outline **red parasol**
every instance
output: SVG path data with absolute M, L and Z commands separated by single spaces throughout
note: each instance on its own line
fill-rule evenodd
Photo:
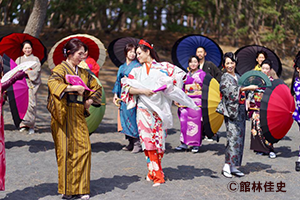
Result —
M 18 128 L 27 111 L 28 106 L 29 102 L 28 86 L 25 78 L 22 79 L 17 81 L 10 87 L 6 90 L 6 92 L 8 96 L 10 108 L 15 126 Z M 14 61 L 5 55 L 3 57 L 3 63 L 6 69 L 7 68 L 13 69 L 18 66 L 17 65 Z
M 292 125 L 293 121 L 292 115 L 295 109 L 295 103 L 293 98 L 287 85 L 280 79 L 275 79 L 272 83 L 272 87 L 266 88 L 265 92 L 261 101 L 260 114 L 260 119 L 262 131 L 267 141 L 273 144 L 277 142 L 285 136 L 289 130 Z
M 16 60 L 16 59 L 24 54 L 22 50 L 22 43 L 27 40 L 29 40 L 32 44 L 33 51 L 32 52 L 34 56 L 38 57 L 42 65 L 47 59 L 47 49 L 39 39 L 25 33 L 13 33 L 6 36 L 5 36 L 0 39 L 0 47 L 1 45 L 0 51 L 0 55 L 4 56 L 4 53 L 10 57 L 11 59 Z
M 85 44 L 88 46 L 89 52 L 89 56 L 93 58 L 99 65 L 101 67 L 105 61 L 106 55 L 106 50 L 103 44 L 100 40 L 93 36 L 85 34 L 76 34 L 78 35 L 73 35 L 66 37 L 62 39 L 53 46 L 50 51 L 48 58 L 48 65 L 50 69 L 52 69 L 57 65 L 61 63 L 62 61 L 66 59 L 64 56 L 63 52 L 63 48 L 66 43 L 70 40 L 74 38 L 76 38 L 80 40 Z

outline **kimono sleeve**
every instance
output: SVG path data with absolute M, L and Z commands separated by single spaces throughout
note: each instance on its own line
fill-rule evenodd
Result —
M 64 71 L 62 66 L 58 65 L 53 69 L 52 73 L 49 78 L 48 81 L 49 92 L 57 98 L 60 99 L 63 97 L 63 93 L 66 88 L 69 85 L 65 82 L 65 78 L 66 72 Z
M 186 72 L 181 69 L 177 66 L 170 63 L 162 63 L 168 66 L 167 67 L 167 68 L 169 76 L 173 78 L 174 80 L 174 85 L 175 85 L 180 88 L 184 87 L 183 86 L 184 81 L 183 81 L 186 74 Z
M 120 67 L 117 74 L 117 78 L 113 89 L 112 92 L 117 94 L 117 95 L 120 99 L 121 89 L 121 80 L 122 76 L 121 72 L 123 68 L 123 65 L 121 66 Z
M 93 105 L 96 106 L 96 107 L 101 105 L 102 99 L 102 85 L 101 87 L 99 83 L 98 85 L 97 78 L 89 74 L 88 75 L 88 87 L 96 92 L 93 92 L 89 91 L 88 98 L 86 99 L 92 99 L 93 101 Z
M 33 69 L 28 71 L 27 74 L 28 72 L 28 76 L 31 81 L 36 84 L 39 84 L 40 83 L 41 69 L 41 64 L 38 58 L 36 57 L 34 57 L 34 61 L 38 62 L 34 65 L 36 65 Z
M 63 124 L 64 121 L 66 116 L 67 103 L 66 99 L 63 94 L 64 94 L 64 90 L 66 89 L 67 85 L 64 80 L 65 74 L 64 70 L 59 66 L 58 66 L 53 69 L 51 76 L 49 77 L 48 84 L 49 92 L 48 99 L 47 108 L 51 114 L 51 115 L 58 123 Z
M 218 112 L 231 119 L 236 119 L 238 115 L 239 101 L 240 93 L 240 89 L 241 87 L 234 83 L 233 78 L 229 77 L 231 75 L 224 74 L 221 78 L 220 86 L 220 90 L 222 94 L 222 98 L 220 104 L 218 105 L 217 112 Z
M 127 108 L 128 110 L 134 108 L 137 104 L 137 95 L 133 95 L 129 93 L 129 90 L 132 86 L 126 83 L 126 79 L 136 79 L 137 77 L 137 73 L 136 69 L 133 69 L 128 76 L 129 77 L 123 77 L 121 81 L 121 100 L 125 103 L 127 104 Z

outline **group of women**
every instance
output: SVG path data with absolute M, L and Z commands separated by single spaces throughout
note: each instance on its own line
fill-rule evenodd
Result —
M 124 149 L 136 153 L 143 150 L 146 157 L 148 172 L 146 180 L 152 182 L 154 187 L 165 183 L 161 162 L 164 155 L 167 130 L 173 126 L 171 109 L 172 101 L 179 107 L 178 114 L 181 126 L 180 146 L 179 150 L 186 149 L 192 145 L 192 152 L 198 152 L 201 145 L 203 128 L 201 123 L 202 119 L 201 101 L 203 82 L 206 73 L 200 68 L 200 59 L 196 55 L 189 57 L 189 69 L 187 73 L 169 62 L 160 62 L 151 42 L 141 39 L 136 47 L 134 44 L 127 44 L 123 50 L 127 60 L 119 69 L 116 82 L 113 91 L 114 95 L 113 102 L 120 107 L 119 121 L 120 123 L 119 130 L 126 135 L 129 143 Z M 96 106 L 101 106 L 101 87 L 93 76 L 86 70 L 78 67 L 79 63 L 85 59 L 86 45 L 77 38 L 69 40 L 65 45 L 62 52 L 67 59 L 53 69 L 48 81 L 49 94 L 47 107 L 51 114 L 51 127 L 58 167 L 58 190 L 64 200 L 76 197 L 83 199 L 89 199 L 90 188 L 91 146 L 85 117 L 89 115 L 88 110 L 91 105 Z M 224 115 L 227 132 L 227 142 L 225 154 L 225 163 L 221 174 L 230 179 L 233 175 L 241 177 L 245 174 L 236 168 L 241 165 L 243 153 L 245 132 L 245 121 L 247 117 L 246 108 L 249 108 L 251 120 L 251 149 L 260 154 L 269 154 L 270 158 L 276 158 L 272 145 L 262 135 L 259 119 L 259 112 L 260 102 L 264 89 L 254 85 L 243 87 L 239 86 L 238 81 L 240 77 L 234 70 L 238 61 L 232 51 L 224 54 L 222 63 L 224 67 L 224 72 L 220 81 L 220 90 L 222 98 L 216 111 Z M 34 121 L 36 101 L 36 92 L 40 83 L 40 66 L 35 71 L 23 72 L 18 73 L 10 79 L 10 85 L 27 75 L 27 83 L 31 88 L 31 103 L 28 109 L 28 118 L 24 118 L 21 127 L 29 128 L 29 133 L 34 127 Z M 300 112 L 299 108 L 300 90 L 299 74 L 300 70 L 300 57 L 298 54 L 295 60 L 295 75 L 291 91 L 297 97 L 297 108 L 294 114 L 295 119 L 300 126 Z M 270 74 L 272 63 L 266 57 L 262 51 L 257 56 L 258 65 L 254 68 L 263 72 L 272 80 Z M 70 85 L 66 79 L 66 75 L 78 75 L 91 91 L 77 85 Z M 36 60 L 30 52 L 31 43 L 23 43 L 24 56 L 17 59 L 17 63 L 27 60 Z M 0 162 L 0 184 L 4 190 L 4 168 Z M 1 115 L 1 135 L 3 135 L 3 119 Z M 7 88 L 3 83 L 0 94 Z M 259 59 L 262 55 L 266 58 L 260 63 Z M 0 69 L 2 69 L 2 59 L 0 59 Z M 0 144 L 4 145 L 3 139 Z
M 276 155 L 272 144 L 266 140 L 262 133 L 259 112 L 260 104 L 265 88 L 252 85 L 246 87 L 242 87 L 237 83 L 240 77 L 236 72 L 235 68 L 238 61 L 233 52 L 224 53 L 222 64 L 224 67 L 222 76 L 220 82 L 220 90 L 222 97 L 221 101 L 216 111 L 224 115 L 227 132 L 227 142 L 225 154 L 225 163 L 221 174 L 230 179 L 233 175 L 241 177 L 245 174 L 236 168 L 241 165 L 243 153 L 245 132 L 245 121 L 249 116 L 251 119 L 251 142 L 250 149 L 260 155 L 269 155 L 270 158 L 275 158 Z M 139 136 L 143 145 L 142 146 L 149 163 L 156 163 L 160 172 L 155 172 L 154 167 L 148 164 L 149 172 L 146 180 L 152 180 L 154 173 L 161 179 L 161 161 L 164 144 L 160 139 L 164 140 L 164 133 L 157 132 L 157 124 L 164 123 L 164 121 L 160 122 L 156 112 L 149 105 L 141 103 L 138 97 L 143 96 L 152 96 L 154 92 L 148 89 L 154 85 L 155 79 L 151 79 L 151 83 L 148 87 L 140 89 L 135 88 L 135 84 L 129 85 L 124 81 L 122 90 L 123 92 L 115 99 L 122 98 L 121 104 L 128 108 L 137 108 L 137 124 Z M 198 152 L 201 145 L 203 135 L 202 118 L 202 110 L 190 108 L 181 105 L 177 102 L 174 103 L 179 107 L 178 114 L 181 126 L 181 133 L 180 137 L 181 145 L 176 148 L 176 150 L 187 150 L 188 146 L 192 146 L 192 152 Z M 177 85 L 183 85 L 180 86 L 187 96 L 191 98 L 197 106 L 201 108 L 201 100 L 203 81 L 206 74 L 200 67 L 200 61 L 198 56 L 194 55 L 189 58 L 188 74 L 180 72 L 185 76 L 180 80 L 176 81 Z M 138 55 L 137 58 L 141 66 L 129 68 L 126 77 L 138 80 L 138 82 L 148 81 L 150 68 L 152 69 L 151 62 L 157 62 L 156 54 L 151 52 L 153 49 L 153 45 L 141 39 L 140 47 L 143 44 L 149 57 L 145 60 Z M 260 51 L 256 57 L 257 65 L 252 69 L 260 71 L 268 76 L 271 81 L 273 80 L 272 75 L 278 78 L 272 69 L 272 62 L 268 60 L 266 52 Z M 152 125 L 145 119 L 139 117 L 143 111 L 145 116 L 150 117 Z M 125 69 L 119 69 L 116 85 L 121 83 L 119 75 L 120 71 Z M 156 150 L 152 159 L 149 155 L 150 150 Z M 164 182 L 153 179 L 156 186 Z M 139 46 L 135 52 L 143 52 Z M 123 109 L 123 113 L 130 111 Z M 157 144 L 156 148 L 150 146 Z M 151 145 L 147 144 L 148 140 Z M 158 138 L 157 142 L 154 138 Z M 156 78 L 160 76 L 156 75 Z

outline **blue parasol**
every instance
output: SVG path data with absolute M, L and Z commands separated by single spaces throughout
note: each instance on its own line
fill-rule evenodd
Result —
M 197 34 L 192 34 L 194 35 L 188 35 L 181 38 L 177 40 L 172 48 L 172 59 L 174 64 L 183 69 L 187 71 L 188 64 L 188 60 L 191 56 L 196 54 L 196 51 L 199 46 L 204 47 L 207 53 L 205 60 L 213 62 L 216 66 L 220 67 L 221 65 L 222 60 L 223 52 L 217 43 L 215 42 L 211 39 L 205 36 Z

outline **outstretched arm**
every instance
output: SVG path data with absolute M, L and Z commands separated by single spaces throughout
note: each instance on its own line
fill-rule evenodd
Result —
M 26 75 L 27 74 L 23 71 L 21 70 L 16 73 L 8 80 L 3 83 L 2 84 L 2 91 L 5 91 L 6 90 L 18 80 L 19 80 L 23 79 Z

